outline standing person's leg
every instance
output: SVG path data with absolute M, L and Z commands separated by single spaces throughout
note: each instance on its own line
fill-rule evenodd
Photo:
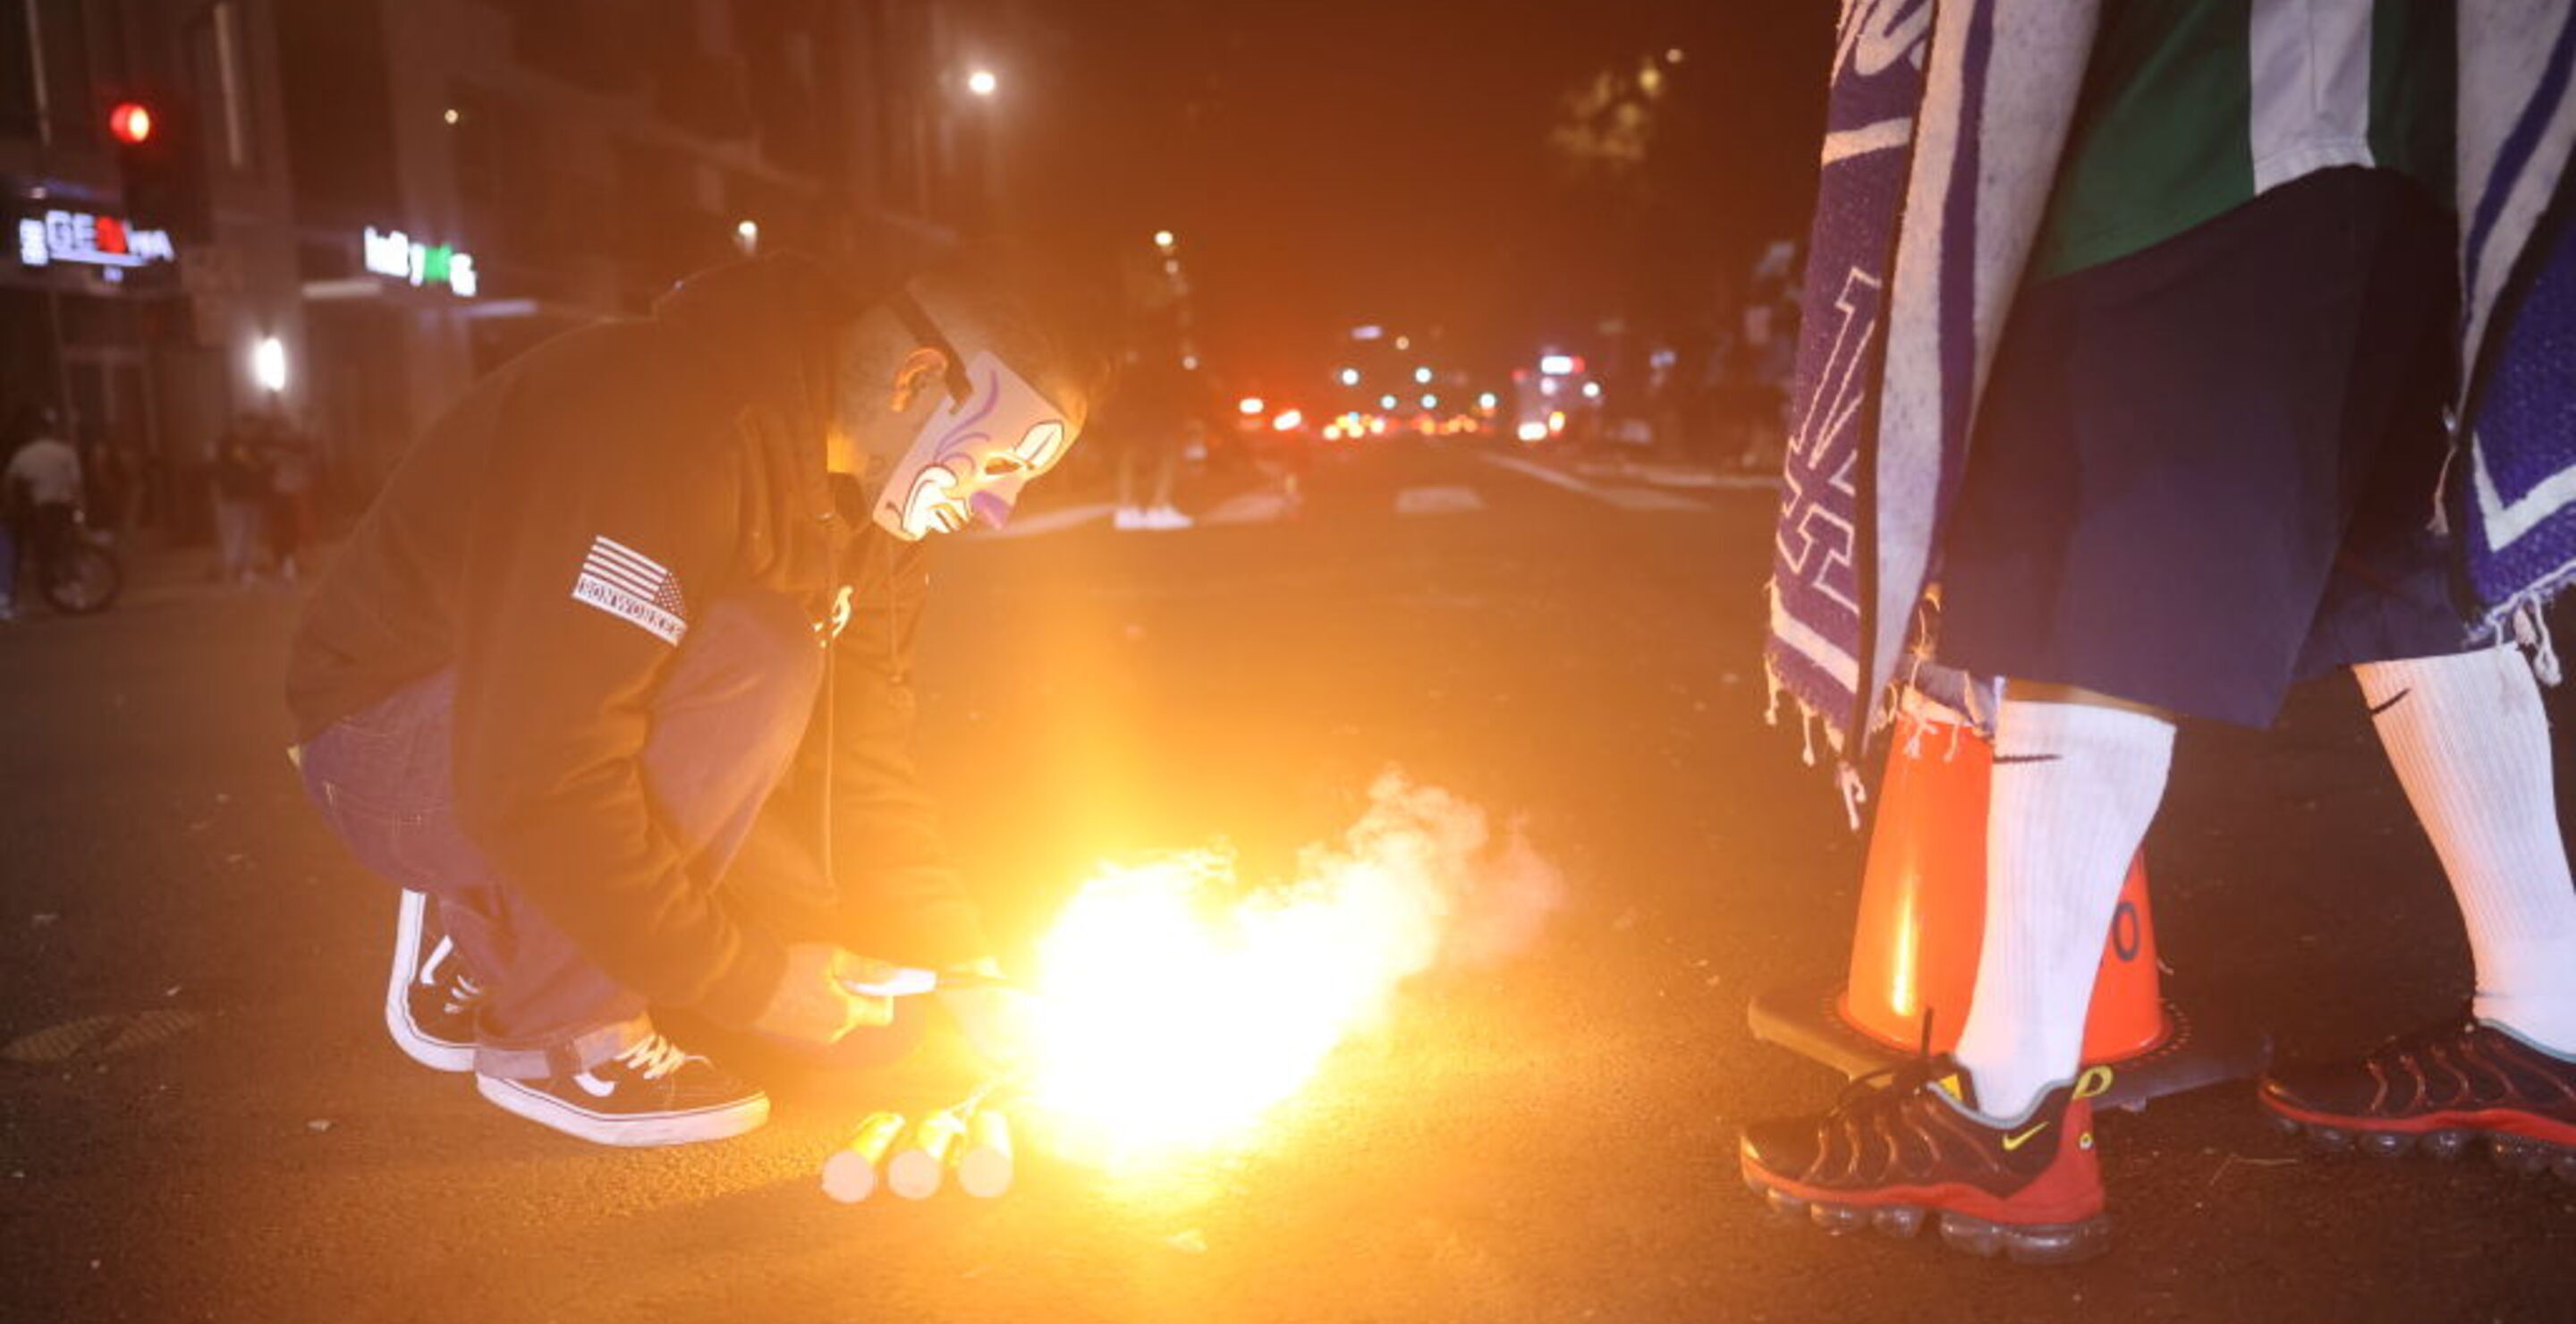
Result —
M 2556 809 L 2547 721 L 2530 668 L 2511 646 L 2457 654 L 2358 664 L 2353 669 L 2386 751 L 2446 871 L 2466 925 L 2476 974 L 2470 1011 L 2391 1039 L 2358 1059 L 2279 1065 L 2262 1082 L 2261 1101 L 2283 1123 L 2339 1147 L 2357 1136 L 2374 1154 L 2396 1154 L 2417 1146 L 2446 1159 L 2483 1134 L 2501 1160 L 2520 1169 L 2549 1167 L 2576 1182 L 2576 897 Z
M 237 584 L 247 576 L 247 528 L 242 516 L 239 502 L 218 494 L 213 500 L 218 552 L 218 576 L 226 584 Z
M 2104 940 L 2131 862 L 2164 792 L 2176 728 L 2165 716 L 2088 696 L 2009 682 L 1997 718 L 1987 833 L 1987 887 L 1983 938 L 1972 999 L 1954 1056 L 1967 1073 L 1974 1109 L 2000 1124 L 2026 1118 L 2049 1089 L 2076 1076 L 2089 1003 Z
M 2477 972 L 2474 1015 L 2561 1056 L 2576 1057 L 2576 895 L 2556 810 L 2547 720 L 2531 669 L 2515 648 L 2497 647 L 2448 656 L 2363 664 L 2353 668 L 2388 755 L 2452 882 L 2467 926 Z

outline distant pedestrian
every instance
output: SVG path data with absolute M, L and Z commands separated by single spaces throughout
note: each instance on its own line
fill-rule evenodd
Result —
M 1173 492 L 1184 442 L 1203 426 L 1196 408 L 1196 377 L 1175 355 L 1151 355 L 1131 370 L 1131 384 L 1111 405 L 1115 417 L 1103 421 L 1102 431 L 1116 455 L 1117 507 L 1113 522 L 1117 529 L 1165 531 L 1189 528 L 1195 522 L 1173 505 Z
M 256 447 L 262 429 L 256 420 L 245 415 L 225 434 L 210 473 L 220 561 L 220 578 L 228 584 L 248 584 L 256 578 L 256 559 L 271 493 L 268 475 Z
M 275 430 L 267 456 L 266 533 L 278 576 L 292 583 L 299 575 L 304 550 L 310 543 L 313 466 L 305 438 L 282 426 Z
M 10 459 L 6 473 L 6 486 L 26 542 L 39 586 L 50 582 L 76 530 L 83 493 L 82 470 L 78 454 L 60 437 L 57 419 L 50 409 L 38 413 L 33 437 Z

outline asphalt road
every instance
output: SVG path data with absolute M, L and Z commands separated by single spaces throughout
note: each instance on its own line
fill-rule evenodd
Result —
M 2576 1319 L 2576 1187 L 2462 1164 L 2310 1157 L 2264 1128 L 2242 1086 L 2169 1099 L 2101 1127 L 2118 1244 L 2106 1259 L 2066 1270 L 2023 1270 L 1910 1244 L 1774 1224 L 1735 1177 L 1739 1120 L 1829 1103 L 1838 1079 L 1747 1034 L 1750 994 L 1831 974 L 1844 959 L 1861 855 L 1824 777 L 1800 766 L 1795 735 L 1765 728 L 1758 652 L 1771 494 L 1578 476 L 1551 483 L 1465 453 L 1404 448 L 1317 468 L 1303 513 L 1170 534 L 1114 534 L 1098 521 L 950 549 L 923 642 L 925 770 L 950 805 L 958 852 L 1014 941 L 1025 941 L 1099 856 L 1228 837 L 1256 868 L 1342 830 L 1388 765 L 1517 818 L 1569 878 L 1570 903 L 1517 959 L 1414 980 L 1381 1033 L 1350 1044 L 1241 1156 L 1143 1180 L 1033 1158 L 1007 1198 L 833 1206 L 815 1188 L 817 1164 L 864 1111 L 944 1101 L 967 1080 L 949 1050 L 871 1076 L 780 1075 L 777 1122 L 744 1141 L 665 1153 L 594 1150 L 514 1120 L 396 1054 L 377 1019 L 394 899 L 350 864 L 303 806 L 283 756 L 277 681 L 292 595 L 160 589 L 91 621 L 34 620 L 0 637 L 0 1041 L 25 1060 L 0 1060 L 0 1316 L 15 1320 L 945 1320 Z M 2342 680 L 2305 688 L 2274 733 L 2188 730 L 2151 848 L 2164 953 L 2192 998 L 2263 1022 L 2289 1051 L 2344 1052 L 2460 1005 L 2466 953 L 2435 866 Z

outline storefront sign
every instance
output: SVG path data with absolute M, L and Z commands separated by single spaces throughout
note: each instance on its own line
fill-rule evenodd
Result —
M 18 256 L 22 265 L 40 268 L 57 262 L 132 269 L 156 262 L 175 262 L 175 249 L 166 230 L 137 228 L 124 218 L 53 209 L 38 217 L 23 217 L 18 224 Z
M 364 231 L 364 263 L 368 272 L 403 280 L 414 286 L 444 286 L 459 297 L 474 297 L 478 292 L 478 280 L 473 257 L 448 245 L 427 245 L 413 241 L 407 234 L 399 230 L 387 232 L 368 227 Z

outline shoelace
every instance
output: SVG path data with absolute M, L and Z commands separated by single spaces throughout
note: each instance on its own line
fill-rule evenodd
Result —
M 459 973 L 451 981 L 443 999 L 443 1011 L 451 1015 L 462 1014 L 473 1010 L 485 996 L 485 990 L 466 975 Z
M 634 1070 L 644 1079 L 658 1079 L 678 1069 L 688 1061 L 690 1056 L 662 1034 L 655 1033 L 618 1056 L 616 1060 Z
M 1960 1070 L 1952 1054 L 1936 1054 L 1931 1051 L 1934 1019 L 1932 1009 L 1926 1008 L 1922 1017 L 1917 1052 L 1911 1059 L 1855 1077 L 1845 1086 L 1826 1116 L 1842 1118 L 1883 1098 L 1901 1098 Z

